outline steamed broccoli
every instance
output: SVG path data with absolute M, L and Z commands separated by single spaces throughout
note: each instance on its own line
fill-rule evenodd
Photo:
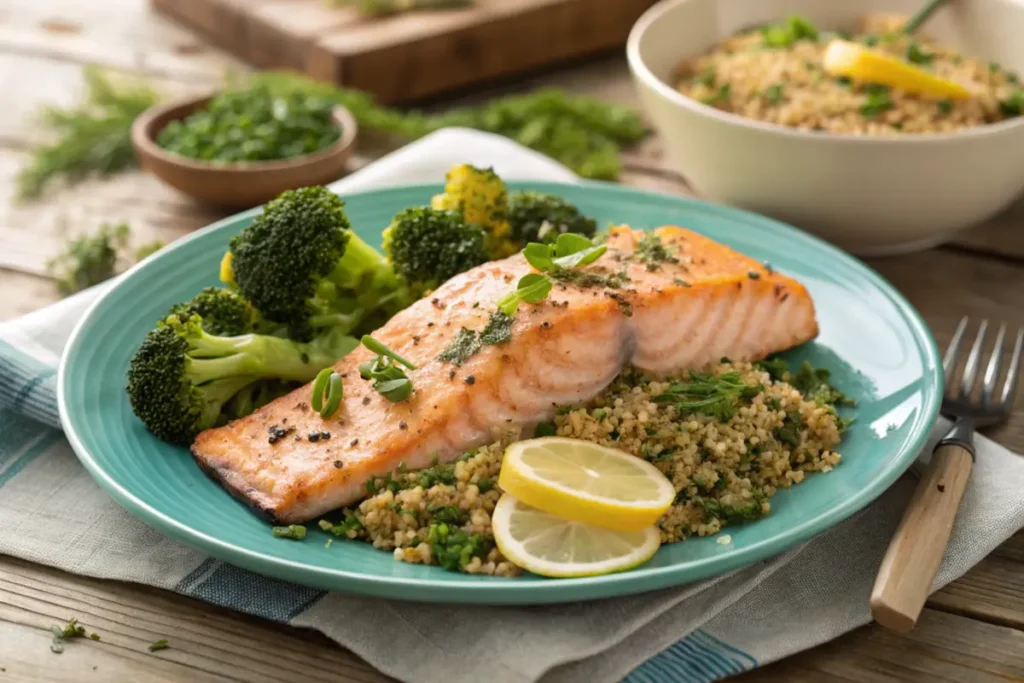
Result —
M 215 287 L 207 287 L 189 301 L 173 305 L 166 315 L 175 315 L 182 319 L 187 319 L 194 315 L 201 316 L 203 329 L 210 334 L 226 336 L 234 336 L 254 332 L 259 318 L 258 313 L 253 306 L 240 295 L 229 290 Z
M 358 340 L 343 334 L 336 328 L 306 344 L 267 335 L 216 336 L 205 331 L 199 314 L 184 318 L 171 314 L 147 335 L 131 360 L 127 380 L 127 389 L 134 412 L 155 436 L 172 443 L 189 444 L 200 431 L 214 426 L 221 421 L 224 407 L 237 393 L 255 381 L 270 379 L 301 382 L 311 381 L 322 368 L 332 365 L 358 345 Z
M 412 292 L 421 295 L 435 288 L 452 277 L 487 261 L 488 257 L 484 247 L 485 233 L 478 225 L 466 223 L 458 212 L 421 207 L 412 207 L 404 210 L 395 216 L 388 228 L 384 232 L 384 250 L 397 273 L 403 277 Z
M 482 169 L 466 164 L 452 166 L 447 174 L 444 193 L 432 197 L 431 207 L 440 210 L 447 209 L 459 212 L 466 222 L 480 225 L 486 233 L 486 248 L 491 259 L 501 258 L 516 252 L 521 248 L 510 239 L 511 235 L 507 218 L 507 192 L 504 182 L 492 169 Z
M 549 194 L 531 191 L 521 191 L 508 194 L 508 216 L 512 239 L 523 246 L 531 242 L 554 243 L 558 236 L 565 233 L 575 233 L 593 238 L 597 228 L 596 221 L 581 214 L 575 206 L 563 199 Z
M 404 290 L 394 272 L 383 256 L 353 233 L 344 211 L 344 201 L 321 185 L 287 191 L 267 204 L 262 214 L 231 241 L 230 254 L 222 265 L 223 280 L 234 287 L 258 309 L 263 317 L 287 327 L 289 337 L 307 341 L 323 328 L 338 327 L 346 334 L 359 330 L 372 316 L 387 317 L 401 309 L 406 302 Z

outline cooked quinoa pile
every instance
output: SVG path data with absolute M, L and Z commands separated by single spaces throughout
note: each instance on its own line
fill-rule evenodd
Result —
M 801 483 L 808 472 L 828 472 L 841 461 L 836 449 L 847 422 L 835 408 L 853 403 L 828 384 L 828 372 L 805 365 L 791 374 L 782 362 L 734 363 L 724 362 L 704 373 L 691 373 L 675 378 L 655 378 L 631 369 L 624 372 L 606 391 L 585 407 L 561 410 L 552 423 L 538 426 L 536 435 L 555 435 L 583 439 L 621 450 L 650 461 L 672 481 L 678 493 L 674 504 L 658 523 L 663 543 L 678 542 L 691 535 L 713 535 L 728 525 L 761 518 L 770 512 L 770 499 L 778 489 Z M 456 461 L 413 472 L 400 471 L 368 483 L 368 497 L 336 523 L 321 522 L 321 527 L 340 536 L 366 541 L 406 562 L 440 565 L 450 570 L 513 577 L 521 570 L 502 557 L 494 545 L 490 516 L 502 492 L 496 485 L 506 444 L 533 435 L 497 434 L 495 443 L 465 454 Z
M 994 64 L 959 54 L 956 50 L 915 34 L 912 38 L 896 31 L 905 18 L 886 15 L 868 17 L 857 35 L 820 31 L 804 18 L 792 17 L 781 23 L 743 32 L 727 39 L 702 56 L 684 61 L 677 70 L 677 88 L 683 94 L 719 109 L 754 119 L 811 131 L 879 135 L 947 132 L 1000 121 L 1023 114 L 1024 94 L 1018 76 Z M 880 84 L 852 83 L 849 79 L 832 77 L 823 70 L 823 56 L 830 40 L 838 38 L 854 41 L 884 52 L 964 86 L 976 94 L 972 99 L 959 101 L 912 95 Z

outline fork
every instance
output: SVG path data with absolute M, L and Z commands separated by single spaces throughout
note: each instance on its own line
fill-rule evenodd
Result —
M 954 377 L 962 356 L 961 348 L 968 325 L 968 317 L 963 317 L 942 360 L 946 387 L 941 414 L 955 419 L 952 428 L 938 444 L 917 486 L 883 558 L 870 599 L 872 615 L 879 624 L 894 631 L 908 632 L 915 626 L 929 594 L 946 548 L 975 457 L 973 436 L 976 429 L 993 425 L 1006 419 L 1013 407 L 1024 342 L 1024 329 L 1018 330 L 1007 373 L 998 399 L 996 394 L 1006 333 L 1006 324 L 1000 325 L 983 377 L 979 398 L 974 398 L 975 385 L 982 360 L 988 321 L 982 321 L 967 355 L 958 392 L 954 392 Z

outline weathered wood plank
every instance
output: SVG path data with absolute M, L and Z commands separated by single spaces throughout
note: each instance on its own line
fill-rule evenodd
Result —
M 753 683 L 786 682 L 814 683 L 836 681 L 856 683 L 887 683 L 895 680 L 960 683 L 1002 683 L 1020 680 L 1024 675 L 1024 632 L 929 609 L 925 609 L 916 629 L 904 637 L 873 625 L 864 627 L 822 646 L 734 679 Z
M 964 577 L 954 582 L 930 598 L 928 605 L 935 609 L 991 623 L 1010 627 L 1024 631 L 1024 532 L 1019 532 L 996 550 Z
M 72 671 L 80 675 L 74 680 L 149 680 L 149 672 L 169 681 L 194 680 L 260 682 L 292 680 L 357 683 L 374 683 L 389 680 L 354 656 L 317 633 L 285 627 L 161 591 L 133 585 L 70 576 L 58 571 L 0 556 L 0 663 L 14 680 L 67 680 Z M 65 623 L 72 615 L 102 640 L 76 640 L 67 644 L 61 656 L 50 653 L 51 625 Z M 147 645 L 159 639 L 168 639 L 171 649 L 149 654 Z
M 0 24 L 0 52 L 46 57 L 72 63 L 92 63 L 195 82 L 218 80 L 226 69 L 244 69 L 244 64 L 227 54 L 198 40 L 194 33 L 149 10 L 144 2 L 137 0 L 107 0 L 102 3 L 79 2 L 75 0 L 5 0 L 3 20 Z

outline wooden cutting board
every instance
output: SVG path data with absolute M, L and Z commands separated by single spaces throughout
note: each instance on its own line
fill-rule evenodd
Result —
M 322 0 L 150 0 L 153 8 L 205 34 L 214 43 L 260 68 L 291 68 L 319 79 L 369 91 L 383 103 L 400 104 L 425 99 L 445 92 L 622 46 L 633 23 L 655 0 L 478 0 L 470 8 L 413 12 L 382 18 L 362 17 L 354 8 L 331 8 Z

